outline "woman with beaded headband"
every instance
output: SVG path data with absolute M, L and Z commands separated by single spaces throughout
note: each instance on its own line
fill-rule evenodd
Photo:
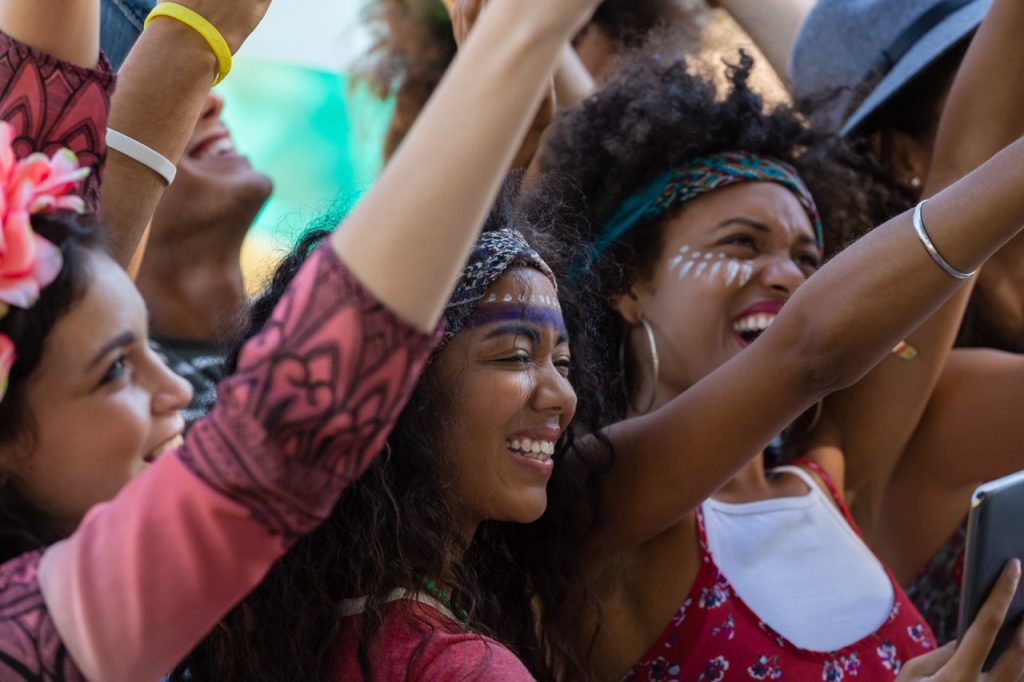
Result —
M 590 349 L 573 335 L 574 363 L 569 363 L 561 311 L 548 308 L 557 291 L 547 269 L 515 233 L 497 229 L 483 235 L 446 309 L 450 331 L 388 441 L 387 453 L 341 500 L 330 525 L 300 543 L 267 580 L 174 674 L 181 679 L 276 679 L 291 673 L 306 679 L 360 678 L 580 679 L 588 656 L 586 618 L 619 617 L 636 595 L 605 593 L 599 616 L 584 595 L 614 580 L 621 552 L 657 527 L 668 533 L 750 459 L 752 452 L 826 394 L 855 382 L 956 287 L 914 240 L 911 216 L 905 215 L 884 226 L 835 260 L 793 297 L 758 344 L 730 358 L 690 389 L 650 410 L 581 440 L 566 425 L 578 407 L 576 393 L 564 379 L 580 380 L 579 356 Z M 708 156 L 659 179 L 659 187 L 629 203 L 612 223 L 659 214 L 673 203 L 749 188 L 785 215 L 784 253 L 805 268 L 817 267 L 822 237 L 815 202 L 790 164 L 764 154 L 728 153 Z M 809 658 L 795 675 L 847 674 L 859 665 L 867 675 L 894 678 L 909 657 L 932 649 L 928 631 L 833 503 L 820 492 L 826 474 L 795 474 L 792 488 L 824 514 L 825 534 L 840 534 L 842 558 L 858 562 L 852 574 L 872 588 L 873 570 L 889 591 L 885 627 L 874 641 L 873 662 L 860 649 Z M 1012 170 L 1024 149 L 1019 143 L 964 184 L 929 204 L 929 230 L 949 258 L 976 264 L 1011 234 L 1024 212 L 1012 187 L 1021 174 Z M 739 291 L 764 274 L 741 258 L 677 246 L 672 275 Z M 563 487 L 545 485 L 564 477 L 571 493 L 581 471 L 572 465 L 589 461 L 612 467 L 599 480 L 605 503 L 595 518 L 572 506 Z M 773 635 L 767 652 L 731 669 L 745 677 L 778 679 L 782 663 L 773 651 L 784 648 Z M 321 235 L 315 233 L 285 265 L 253 317 L 255 327 L 260 319 Z M 715 611 L 730 599 L 730 586 L 723 581 L 702 585 L 687 608 Z M 602 656 L 591 673 L 600 678 L 621 676 L 614 659 L 628 636 L 599 640 Z M 581 259 L 559 254 L 575 268 L 576 290 L 589 282 L 579 270 L 617 246 L 597 243 Z M 999 189 L 965 221 L 955 219 L 968 196 L 989 183 Z M 642 669 L 650 678 L 683 676 L 680 662 L 659 658 Z M 739 644 L 736 620 L 727 613 L 708 635 Z M 693 671 L 693 679 L 720 679 L 730 662 L 715 659 Z M 934 671 L 935 656 L 913 662 L 905 679 L 921 679 Z M 872 299 L 895 285 L 903 294 L 883 311 L 876 311 Z M 824 300 L 824 291 L 846 281 L 847 297 L 841 306 Z M 573 305 L 566 327 L 576 335 L 589 309 Z M 667 442 L 722 454 L 710 461 L 693 460 L 687 448 L 665 448 Z M 596 391 L 580 383 L 583 412 L 595 410 Z M 973 660 L 951 672 L 964 680 L 985 643 L 973 647 Z M 747 229 L 782 231 L 769 215 Z M 991 233 L 970 235 L 969 222 L 983 218 Z M 684 658 L 697 649 L 690 642 L 670 641 Z M 1002 585 L 1003 604 L 1016 579 L 1011 569 Z M 1020 672 L 1020 655 L 1005 658 L 1004 669 Z M 578 526 L 595 524 L 581 547 Z M 746 627 L 743 641 L 762 642 Z M 818 335 L 803 333 L 813 319 Z M 587 577 L 589 588 L 569 579 Z M 804 130 L 792 119 L 790 133 Z M 687 622 L 684 609 L 673 624 Z
M 763 452 L 787 422 L 763 429 L 781 403 L 794 406 L 794 385 L 783 378 L 790 360 L 831 381 L 838 358 L 815 369 L 817 351 L 792 354 L 801 343 L 819 344 L 831 328 L 822 313 L 863 304 L 863 319 L 841 340 L 856 355 L 860 336 L 902 298 L 907 277 L 880 273 L 903 256 L 929 265 L 937 276 L 966 273 L 933 237 L 934 220 L 955 220 L 930 202 L 915 218 L 908 214 L 886 225 L 923 235 L 900 251 L 882 249 L 826 284 L 818 274 L 826 246 L 841 246 L 864 220 L 890 199 L 854 169 L 857 161 L 828 139 L 818 138 L 785 108 L 767 114 L 747 85 L 749 58 L 732 69 L 732 90 L 720 101 L 712 84 L 687 72 L 685 63 L 652 56 L 634 59 L 604 90 L 558 120 L 541 159 L 542 169 L 582 189 L 589 252 L 578 264 L 569 286 L 604 306 L 597 322 L 608 340 L 601 365 L 606 385 L 626 384 L 603 423 L 645 423 L 681 400 L 707 403 L 674 438 L 661 437 L 599 478 L 608 522 L 589 539 L 588 565 L 603 608 L 581 637 L 592 646 L 592 668 L 604 678 L 678 679 L 840 679 L 857 673 L 875 679 L 893 679 L 907 660 L 934 647 L 930 632 L 889 572 L 860 538 L 845 505 L 869 487 L 851 488 L 844 454 L 861 480 L 883 487 L 907 441 L 912 436 L 952 338 L 934 332 L 933 317 L 907 340 L 856 386 L 817 402 L 787 436 L 787 454 L 799 456 L 795 465 L 766 470 Z M 740 454 L 735 476 L 705 501 L 684 478 Z M 789 339 L 778 329 L 796 301 L 815 295 L 821 302 Z M 943 195 L 1009 185 L 1002 177 L 980 173 Z M 564 221 L 553 221 L 565 240 L 579 240 L 571 201 Z M 925 320 L 922 309 L 907 314 L 908 332 Z M 878 229 L 852 249 L 861 256 L 879 233 Z
M 16 160 L 8 136 L 0 140 L 1 189 L 0 298 L 8 306 L 0 322 L 9 384 L 0 404 L 0 465 L 5 475 L 0 497 L 0 546 L 8 560 L 0 569 L 0 679 L 154 680 L 167 671 L 297 538 L 323 521 L 341 490 L 356 478 L 377 453 L 438 337 L 431 333 L 531 114 L 562 43 L 592 8 L 592 2 L 494 2 L 493 21 L 453 70 L 419 127 L 341 229 L 308 258 L 261 328 L 240 351 L 235 373 L 221 385 L 219 405 L 182 440 L 179 410 L 188 398 L 188 390 L 146 345 L 147 321 L 140 297 L 122 269 L 102 250 L 96 225 L 67 213 L 82 204 L 67 193 L 84 175 L 67 153 Z M 158 32 L 153 37 L 185 35 L 181 69 L 212 65 L 187 28 Z M 440 142 L 451 121 L 466 115 L 458 143 Z M 424 179 L 419 171 L 427 159 L 450 159 L 444 170 Z M 511 23 L 521 26 L 522 42 L 494 47 Z M 252 5 L 241 2 L 215 11 L 259 19 Z M 18 44 L 15 49 L 51 67 L 58 61 Z M 101 106 L 89 119 L 102 130 L 107 110 Z
M 176 670 L 171 680 L 275 680 L 293 674 L 304 679 L 582 679 L 614 675 L 609 669 L 586 670 L 586 648 L 566 633 L 567 623 L 594 607 L 581 581 L 589 574 L 592 538 L 580 533 L 580 523 L 571 523 L 580 490 L 580 460 L 607 464 L 609 442 L 616 453 L 611 476 L 630 485 L 645 484 L 617 467 L 649 451 L 652 445 L 693 433 L 686 425 L 729 402 L 747 389 L 720 370 L 707 377 L 700 401 L 676 399 L 650 415 L 612 427 L 597 439 L 583 438 L 600 415 L 600 379 L 585 369 L 596 341 L 584 321 L 594 310 L 558 291 L 552 271 L 518 232 L 501 226 L 526 220 L 499 207 L 476 246 L 447 305 L 445 336 L 386 443 L 385 453 L 341 498 L 326 525 L 301 541 L 257 589 Z M 269 289 L 255 305 L 250 329 L 257 330 L 312 249 L 329 233 L 311 232 L 278 271 Z M 681 495 L 709 495 L 738 463 L 725 458 L 695 472 L 683 461 L 673 482 L 688 481 Z M 857 315 L 830 329 L 826 365 L 840 371 L 854 356 L 845 339 L 861 322 Z M 800 338 L 799 329 L 819 306 L 812 292 L 778 318 L 782 346 Z M 597 537 L 631 531 L 640 507 L 616 510 L 597 524 Z M 901 680 L 925 679 L 952 651 L 915 660 Z M 832 265 L 854 272 L 892 244 L 877 243 Z M 980 668 L 984 645 L 965 646 L 954 670 L 965 673 Z M 797 189 L 802 184 L 782 163 L 762 171 Z M 1017 581 L 1011 570 L 1000 584 L 1000 606 L 1004 611 Z M 580 262 L 569 252 L 551 253 L 560 270 Z M 924 277 L 948 292 L 949 283 L 922 267 Z M 892 236 L 909 225 L 906 217 L 881 230 Z M 1003 668 L 1024 669 L 1024 660 L 1012 656 Z M 796 417 L 805 401 L 789 407 L 788 418 Z M 568 304 L 568 324 L 563 320 L 559 298 Z M 884 354 L 886 343 L 875 342 L 876 358 Z M 792 349 L 794 368 L 804 347 Z M 566 327 L 573 333 L 571 360 Z M 785 380 L 790 388 L 809 379 Z M 750 366 L 728 369 L 745 375 Z
M 529 567 L 519 535 L 546 510 L 549 486 L 559 488 L 566 473 L 554 463 L 555 446 L 573 441 L 569 426 L 576 414 L 576 394 L 570 382 L 570 350 L 553 272 L 508 218 L 497 212 L 475 247 L 445 310 L 446 329 L 443 340 L 386 443 L 385 454 L 342 496 L 325 526 L 301 541 L 265 580 L 179 668 L 171 680 L 277 680 L 289 675 L 308 680 L 449 679 L 523 680 L 550 677 L 536 636 L 527 585 Z M 250 329 L 257 329 L 312 248 L 328 233 L 312 232 L 281 267 L 268 291 L 256 302 Z M 579 372 L 572 379 L 592 389 Z

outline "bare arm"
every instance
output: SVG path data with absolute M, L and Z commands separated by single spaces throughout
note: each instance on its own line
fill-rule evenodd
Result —
M 607 431 L 616 449 L 616 463 L 603 485 L 610 522 L 591 538 L 591 558 L 604 559 L 642 543 L 684 519 L 699 504 L 744 465 L 803 410 L 832 391 L 854 383 L 889 353 L 893 346 L 915 328 L 956 291 L 958 284 L 937 267 L 917 240 L 909 212 L 885 223 L 840 254 L 797 291 L 774 324 L 759 340 L 655 413 L 620 423 Z M 934 243 L 950 262 L 964 270 L 975 268 L 1018 231 L 1024 220 L 1024 199 L 1019 190 L 1024 177 L 1024 144 L 1021 140 L 929 202 L 924 215 Z
M 917 431 L 889 481 L 880 511 L 885 523 L 879 523 L 871 539 L 875 549 L 900 580 L 908 582 L 946 541 L 963 520 L 969 506 L 970 494 L 978 484 L 1024 468 L 1024 431 L 1020 407 L 1024 398 L 1024 356 L 983 349 L 958 349 L 951 354 Z
M 122 66 L 109 117 L 109 127 L 148 146 L 176 164 L 194 128 L 216 74 L 217 62 L 209 46 L 197 32 L 174 19 L 158 18 L 145 29 Z M 100 217 L 110 230 L 111 253 L 120 264 L 127 267 L 138 247 L 150 218 L 166 187 L 165 181 L 153 171 L 112 149 L 109 154 L 101 194 Z M 220 30 L 232 51 L 236 51 L 259 22 L 269 6 L 270 0 L 186 0 L 181 3 L 196 11 Z
M 597 0 L 491 0 L 432 98 L 375 185 L 331 238 L 338 253 L 369 289 L 405 319 L 426 330 L 437 321 L 472 244 L 492 204 L 505 173 L 525 135 L 563 45 L 595 6 Z
M 572 45 L 568 43 L 563 47 L 555 75 L 555 91 L 558 108 L 567 108 L 575 106 L 580 103 L 595 91 L 596 85 L 593 78 L 582 62 Z
M 82 67 L 91 68 L 96 66 L 100 54 L 99 33 L 100 23 L 99 0 L 1 0 L 0 5 L 0 30 L 17 40 L 60 59 Z
M 560 52 L 554 75 L 549 84 L 541 104 L 511 165 L 512 169 L 529 169 L 532 173 L 536 170 L 535 163 L 549 127 L 558 109 L 576 105 L 592 93 L 595 88 L 595 83 L 570 42 L 566 41 Z M 458 46 L 462 47 L 488 0 L 443 0 L 450 16 L 455 40 Z
M 826 414 L 839 428 L 823 430 L 841 434 L 840 442 L 831 442 L 827 435 L 819 443 L 840 448 L 845 455 L 845 488 L 851 493 L 848 501 L 866 533 L 870 536 L 880 518 L 882 502 L 895 467 L 908 448 L 950 352 L 973 285 L 962 289 L 907 340 L 919 351 L 916 359 L 909 362 L 890 357 L 855 387 L 829 398 Z M 1024 50 L 1013 31 L 1024 25 L 1024 4 L 1013 0 L 996 0 L 969 50 L 953 84 L 943 112 L 924 194 L 929 196 L 954 182 L 1024 133 L 1024 94 L 1016 84 L 1024 67 Z M 995 404 L 1001 397 L 982 393 L 975 396 L 981 405 Z M 957 442 L 948 440 L 943 447 L 960 449 Z M 937 468 L 932 475 L 942 475 L 945 471 Z
M 972 170 L 1019 136 L 1024 129 L 1021 114 L 1024 109 L 1024 94 L 1020 87 L 1020 75 L 1024 66 L 1024 50 L 1019 39 L 1024 22 L 1024 6 L 1016 0 L 995 0 L 972 41 L 951 87 L 940 123 L 926 189 L 936 191 L 952 183 L 965 172 Z
M 720 7 L 728 12 L 757 45 L 779 77 L 785 80 L 788 76 L 788 62 L 791 49 L 803 20 L 814 4 L 814 0 L 717 0 L 709 4 Z

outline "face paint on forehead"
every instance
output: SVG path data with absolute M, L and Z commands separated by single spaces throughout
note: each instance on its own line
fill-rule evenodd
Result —
M 750 261 L 727 257 L 723 252 L 705 252 L 691 248 L 684 244 L 668 262 L 669 271 L 674 272 L 680 281 L 687 278 L 712 282 L 720 281 L 726 286 L 745 286 L 750 280 L 753 273 L 753 265 Z
M 551 297 L 542 297 L 555 300 L 555 305 L 549 305 L 529 303 L 530 296 L 524 296 L 525 302 L 507 302 L 503 300 L 499 302 L 481 305 L 467 323 L 466 328 L 482 326 L 499 322 L 520 321 L 554 329 L 562 334 L 566 333 L 565 325 L 561 310 L 557 303 L 557 298 Z

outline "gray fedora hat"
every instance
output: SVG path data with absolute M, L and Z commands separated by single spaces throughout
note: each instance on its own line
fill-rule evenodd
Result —
M 932 63 L 976 28 L 987 13 L 992 0 L 818 0 L 804 21 L 798 33 L 790 59 L 790 78 L 793 95 L 798 100 L 829 95 L 847 99 L 846 105 L 839 103 L 838 110 L 856 109 L 843 120 L 830 122 L 847 135 Z M 875 73 L 886 74 L 858 106 L 852 102 L 855 92 Z

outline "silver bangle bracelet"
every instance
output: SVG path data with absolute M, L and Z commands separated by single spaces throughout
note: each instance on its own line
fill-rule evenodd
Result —
M 919 239 L 922 244 L 935 263 L 946 273 L 953 278 L 960 280 L 966 280 L 973 276 L 977 271 L 964 272 L 955 268 L 939 253 L 926 232 L 922 216 L 922 209 L 926 202 L 923 200 L 915 207 L 913 215 L 913 222 L 914 228 Z

